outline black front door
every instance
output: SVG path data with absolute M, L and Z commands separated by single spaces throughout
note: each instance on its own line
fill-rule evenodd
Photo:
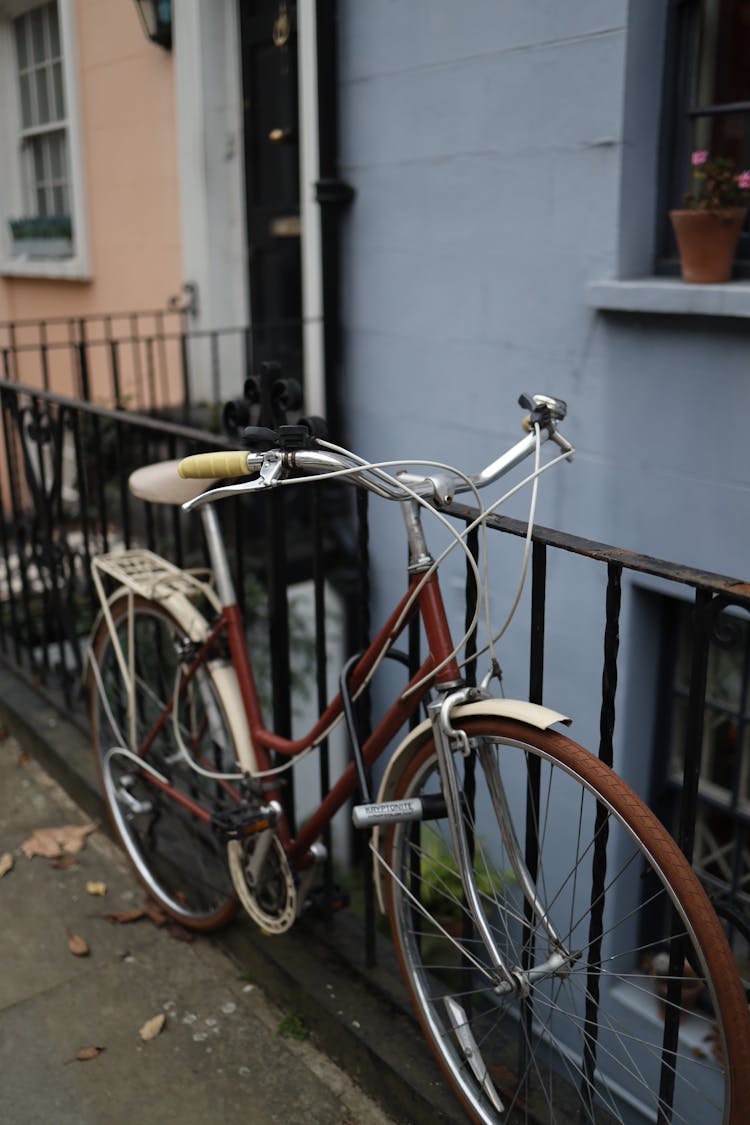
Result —
M 298 91 L 296 4 L 287 0 L 240 0 L 244 112 L 246 193 L 250 303 L 253 333 L 252 366 L 264 360 L 280 361 L 284 374 L 302 380 L 302 319 L 299 169 Z

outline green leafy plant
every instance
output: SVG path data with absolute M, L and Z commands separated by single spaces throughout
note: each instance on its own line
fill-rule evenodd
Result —
M 305 1041 L 310 1036 L 310 1030 L 303 1016 L 299 1013 L 289 1013 L 283 1017 L 277 1028 L 277 1033 L 284 1038 L 289 1038 L 299 1042 Z
M 63 238 L 72 238 L 72 222 L 69 215 L 50 215 L 48 216 L 34 216 L 8 220 L 13 237 L 17 240 Z
M 422 832 L 420 895 L 423 906 L 437 916 L 454 915 L 460 917 L 463 913 L 463 888 L 453 852 L 434 828 L 425 825 Z M 494 899 L 512 879 L 512 875 L 490 867 L 486 864 L 476 864 L 474 873 L 478 892 L 489 900 Z
M 686 208 L 692 210 L 716 210 L 733 207 L 746 207 L 750 201 L 750 170 L 737 172 L 733 160 L 723 157 L 711 157 L 706 150 L 693 151 L 691 158 L 693 181 L 693 190 L 684 195 L 683 200 Z

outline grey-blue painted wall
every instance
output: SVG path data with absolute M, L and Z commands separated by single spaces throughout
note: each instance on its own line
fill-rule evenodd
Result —
M 519 436 L 518 391 L 547 391 L 569 401 L 567 433 L 578 449 L 576 460 L 544 480 L 536 519 L 543 524 L 694 566 L 744 577 L 750 570 L 750 480 L 746 431 L 750 402 L 750 322 L 700 317 L 606 314 L 587 307 L 588 281 L 649 273 L 655 215 L 665 0 L 364 0 L 341 0 L 339 35 L 342 174 L 357 190 L 344 224 L 343 264 L 344 390 L 348 438 L 358 451 L 372 457 L 437 456 L 472 472 Z M 575 711 L 577 737 L 596 747 L 604 596 L 602 568 L 565 559 L 552 567 L 548 613 L 547 702 Z M 645 790 L 650 759 L 648 709 L 652 709 L 657 636 L 637 589 L 625 581 L 618 751 L 622 768 Z M 398 513 L 380 503 L 372 514 L 379 610 L 403 586 L 403 553 Z M 509 694 L 527 693 L 525 604 L 501 649 Z M 492 588 L 498 618 L 511 595 L 520 555 L 515 545 Z M 448 575 L 446 596 L 456 621 L 460 613 L 460 578 Z M 522 516 L 525 504 L 515 500 L 509 510 Z

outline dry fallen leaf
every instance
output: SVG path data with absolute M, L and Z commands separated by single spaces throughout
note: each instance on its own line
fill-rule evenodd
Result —
M 47 828 L 35 829 L 30 838 L 22 843 L 21 849 L 28 858 L 38 855 L 45 856 L 49 858 L 57 858 L 64 852 L 71 854 L 76 854 L 84 847 L 85 837 L 96 829 L 96 825 L 92 823 L 84 826 L 65 826 L 57 828 Z
M 88 881 L 86 884 L 86 890 L 88 894 L 95 896 L 102 896 L 106 894 L 107 887 L 105 883 L 100 881 Z
M 122 911 L 108 913 L 103 916 L 105 920 L 111 923 L 126 924 L 131 923 L 146 917 L 146 912 L 144 908 Z
M 84 938 L 77 934 L 73 934 L 69 937 L 68 946 L 70 952 L 79 957 L 87 956 L 90 952 L 90 947 Z
M 188 943 L 193 942 L 195 937 L 194 933 L 176 922 L 172 922 L 165 926 L 165 931 L 172 939 Z
M 67 870 L 76 864 L 76 857 L 73 855 L 58 856 L 50 860 L 50 867 L 61 870 Z
M 152 1040 L 161 1033 L 166 1021 L 166 1016 L 163 1012 L 146 1021 L 139 1030 L 139 1034 L 142 1040 L 147 1041 Z
M 80 1061 L 86 1061 L 96 1057 L 106 1049 L 104 1047 L 91 1045 L 81 1048 L 76 1054 L 76 1059 Z
M 147 903 L 144 908 L 146 913 L 154 925 L 158 928 L 163 927 L 168 920 L 167 914 L 157 906 Z
M 6 852 L 0 855 L 0 879 L 14 867 L 14 860 L 11 853 Z

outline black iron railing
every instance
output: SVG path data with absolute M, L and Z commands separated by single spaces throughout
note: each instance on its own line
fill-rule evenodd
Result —
M 51 317 L 0 322 L 0 378 L 43 391 L 52 391 L 111 408 L 124 408 L 142 413 L 160 413 L 184 424 L 214 427 L 218 420 L 212 406 L 231 396 L 247 374 L 267 359 L 286 358 L 287 374 L 299 377 L 292 357 L 301 355 L 301 325 L 297 322 L 281 322 L 202 329 L 195 328 L 188 308 L 170 308 L 161 310 L 135 311 L 75 317 Z
M 750 583 L 684 566 L 537 526 L 533 534 L 529 700 L 542 703 L 545 660 L 545 626 L 549 551 L 569 553 L 582 560 L 592 560 L 606 567 L 606 582 L 598 755 L 609 767 L 613 765 L 623 574 L 647 575 L 665 582 L 665 598 L 688 597 L 692 599 L 690 661 L 684 732 L 671 732 L 672 749 L 681 763 L 681 776 L 672 786 L 678 796 L 668 817 L 662 816 L 684 854 L 695 865 L 720 916 L 724 919 L 732 946 L 741 952 L 741 970 L 750 985 L 750 858 L 746 842 L 750 834 L 750 745 L 746 733 L 750 728 L 746 714 L 750 675 L 750 643 L 741 659 L 743 683 L 736 706 L 736 715 L 728 705 L 721 710 L 737 723 L 732 736 L 732 777 L 724 798 L 717 800 L 704 776 L 703 761 L 707 748 L 704 738 L 704 725 L 707 712 L 707 683 L 709 664 L 718 636 L 720 619 L 728 612 L 750 613 Z M 696 828 L 708 808 L 719 809 L 724 817 L 724 831 L 730 823 L 732 838 L 725 843 L 731 856 L 724 879 L 695 855 Z M 491 516 L 487 521 L 488 528 L 517 537 L 527 536 L 527 524 L 507 517 Z M 477 516 L 475 509 L 453 507 L 453 514 L 470 522 Z M 663 732 L 670 724 L 654 717 L 653 727 Z M 669 709 L 671 702 L 667 691 L 661 701 L 661 708 Z
M 0 379 L 2 430 L 0 457 L 0 655 L 39 689 L 51 694 L 84 723 L 85 711 L 80 689 L 86 639 L 98 607 L 89 578 L 92 555 L 118 547 L 147 546 L 182 566 L 207 564 L 198 522 L 171 507 L 145 505 L 128 494 L 127 478 L 132 468 L 231 443 L 214 433 L 62 396 Z M 361 493 L 356 504 L 343 484 L 288 490 L 266 497 L 246 497 L 220 504 L 238 594 L 249 619 L 267 636 L 269 699 L 273 724 L 283 734 L 292 727 L 294 685 L 291 650 L 308 652 L 305 674 L 316 703 L 322 705 L 329 693 L 326 640 L 331 624 L 324 594 L 326 584 L 337 590 L 344 608 L 344 647 L 351 653 L 364 645 L 370 630 L 368 564 L 367 505 Z M 750 585 L 538 527 L 534 532 L 530 608 L 530 667 L 528 695 L 533 702 L 543 701 L 547 642 L 548 567 L 568 555 L 582 565 L 598 564 L 607 578 L 603 609 L 599 755 L 612 764 L 616 714 L 622 579 L 625 572 L 657 577 L 664 587 L 693 596 L 693 627 L 691 667 L 681 759 L 679 816 L 668 821 L 687 857 L 693 857 L 695 834 L 706 800 L 701 769 L 707 677 L 718 616 L 729 608 L 750 610 Z M 750 766 L 742 763 L 746 727 L 735 732 L 737 748 L 728 821 L 736 836 L 725 845 L 731 850 L 733 876 L 721 880 L 711 869 L 704 874 L 737 949 L 748 949 L 748 872 L 742 867 L 747 851 Z M 311 633 L 300 641 L 290 609 L 289 588 L 305 579 L 312 585 Z M 526 525 L 497 515 L 487 520 L 491 531 L 507 536 L 524 536 Z M 324 793 L 330 781 L 326 747 L 320 754 L 319 779 Z M 374 921 L 368 910 L 368 958 L 374 957 Z M 474 513 L 469 508 L 453 508 L 455 517 L 471 521 Z M 418 631 L 410 636 L 411 655 L 417 660 Z

